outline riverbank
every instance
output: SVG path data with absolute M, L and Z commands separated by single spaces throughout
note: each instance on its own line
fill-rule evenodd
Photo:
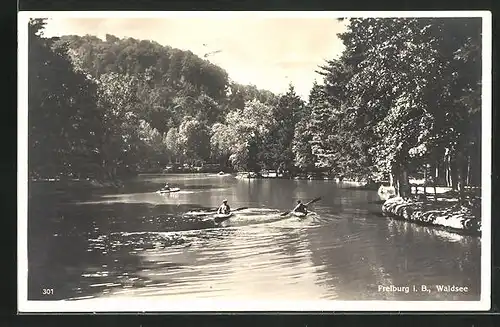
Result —
M 459 204 L 457 199 L 447 192 L 440 195 L 436 200 L 421 196 L 416 199 L 404 199 L 400 197 L 393 197 L 385 201 L 382 207 L 382 213 L 387 216 L 397 219 L 404 220 L 424 225 L 430 225 L 444 228 L 451 231 L 477 235 L 481 235 L 481 216 L 480 199 L 475 198 L 469 202 L 469 205 L 463 205 Z
M 318 180 L 333 181 L 344 188 L 348 188 L 370 190 L 378 190 L 381 183 L 377 183 L 372 181 L 363 181 L 344 179 L 325 174 L 300 173 L 298 174 L 279 174 L 275 171 L 269 172 L 246 172 L 242 171 L 232 175 L 239 179 L 282 179 L 305 180 Z

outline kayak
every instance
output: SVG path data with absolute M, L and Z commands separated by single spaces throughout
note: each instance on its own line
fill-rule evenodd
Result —
M 308 213 L 298 212 L 294 212 L 293 210 L 291 211 L 286 211 L 280 214 L 280 216 L 284 217 L 290 214 L 291 214 L 298 217 L 304 217 L 311 213 L 313 213 L 309 211 Z M 306 207 L 311 204 L 320 200 L 321 200 L 321 197 L 318 197 L 304 204 L 305 208 Z
M 297 217 L 304 217 L 309 213 L 297 212 L 292 212 L 291 214 Z
M 232 212 L 228 214 L 215 214 L 213 217 L 214 221 L 218 223 L 220 223 L 228 219 L 233 216 L 233 214 Z
M 186 213 L 186 215 L 193 216 L 207 216 L 213 214 L 212 212 L 195 211 L 190 211 Z
M 161 194 L 172 193 L 180 191 L 180 188 L 171 188 L 168 190 L 159 190 L 155 192 Z

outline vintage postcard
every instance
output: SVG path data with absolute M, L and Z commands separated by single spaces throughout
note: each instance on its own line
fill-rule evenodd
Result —
M 490 309 L 491 280 L 491 13 L 486 11 L 434 12 L 19 12 L 18 259 L 18 303 L 20 312 L 43 312 L 372 311 L 481 311 Z

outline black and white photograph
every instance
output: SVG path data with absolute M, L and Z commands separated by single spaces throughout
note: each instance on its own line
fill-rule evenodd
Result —
M 20 12 L 18 18 L 18 306 L 20 312 L 396 311 L 479 311 L 491 309 L 491 13 L 486 11 L 375 12 Z

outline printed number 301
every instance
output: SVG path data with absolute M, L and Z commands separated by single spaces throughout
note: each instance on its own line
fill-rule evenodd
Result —
M 49 288 L 46 288 L 42 289 L 42 294 L 45 295 L 53 295 L 54 293 L 53 289 Z

